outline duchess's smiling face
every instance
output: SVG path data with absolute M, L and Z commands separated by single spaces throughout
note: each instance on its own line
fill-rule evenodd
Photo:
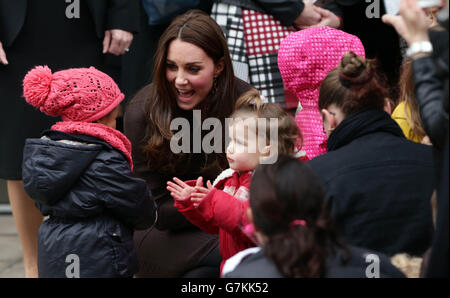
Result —
M 169 44 L 166 63 L 166 77 L 170 85 L 172 86 L 177 97 L 177 105 L 184 110 L 192 110 L 206 98 L 213 88 L 214 78 L 219 76 L 223 69 L 224 65 L 222 60 L 216 64 L 211 57 L 209 57 L 203 49 L 191 43 L 185 42 L 179 39 L 175 39 Z

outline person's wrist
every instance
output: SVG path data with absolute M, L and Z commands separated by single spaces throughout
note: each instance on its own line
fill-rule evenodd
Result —
M 305 26 L 307 25 L 303 22 L 304 21 L 299 18 L 301 17 L 299 17 L 294 21 L 293 26 L 295 29 L 299 30 L 303 29 L 304 25 Z
M 410 57 L 412 60 L 416 60 L 424 57 L 428 57 L 431 56 L 431 53 L 427 53 L 421 52 L 422 53 L 417 53 L 413 55 Z
M 341 16 L 337 15 L 336 16 L 339 22 L 339 27 L 338 25 L 337 29 L 340 29 L 344 27 L 343 20 L 343 18 Z
M 418 34 L 414 35 L 409 38 L 409 46 L 410 46 L 414 43 L 425 42 L 429 42 L 430 40 L 428 35 L 425 31 L 425 34 Z
M 413 59 L 416 59 L 424 55 L 431 55 L 433 51 L 433 47 L 430 41 L 419 41 L 411 43 L 406 53 L 407 56 Z
M 294 26 L 292 27 L 299 28 L 301 26 L 300 21 L 301 23 L 300 19 L 301 21 L 301 15 L 303 14 L 304 10 L 303 8 L 303 10 L 299 12 L 297 16 L 294 20 L 292 25 Z

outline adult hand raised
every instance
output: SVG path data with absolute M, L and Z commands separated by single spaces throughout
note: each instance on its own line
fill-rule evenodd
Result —
M 6 65 L 8 65 L 9 64 L 6 57 L 6 53 L 5 52 L 1 42 L 0 43 L 0 63 Z
M 133 39 L 133 34 L 127 31 L 122 30 L 118 29 L 105 30 L 105 36 L 103 42 L 103 54 L 109 53 L 113 54 L 117 56 L 125 54 L 128 50 L 130 46 Z
M 312 26 L 317 25 L 321 20 L 321 15 L 314 10 L 314 6 L 311 0 L 305 0 L 303 1 L 304 5 L 304 8 L 302 12 L 297 18 L 294 22 L 294 25 L 298 30 L 306 28 Z
M 321 21 L 317 24 L 314 26 L 326 26 L 335 28 L 339 28 L 341 25 L 341 21 L 337 15 L 330 11 L 317 6 L 313 6 L 313 8 L 317 13 L 321 15 Z
M 425 13 L 422 8 L 418 6 L 417 0 L 402 0 L 400 6 L 399 12 L 400 16 L 388 15 L 389 14 L 383 15 L 382 20 L 384 23 L 392 25 L 396 30 L 406 41 L 410 45 L 415 42 L 425 41 L 429 41 L 428 31 L 429 23 L 428 19 Z

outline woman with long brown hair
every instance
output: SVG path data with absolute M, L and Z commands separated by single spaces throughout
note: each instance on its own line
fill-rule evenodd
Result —
M 203 181 L 212 180 L 228 166 L 225 153 L 225 118 L 231 115 L 235 102 L 240 95 L 251 89 L 250 85 L 234 77 L 232 65 L 226 41 L 220 27 L 206 14 L 197 10 L 192 10 L 174 20 L 161 37 L 155 58 L 154 77 L 153 83 L 143 88 L 129 104 L 125 116 L 125 133 L 132 142 L 135 174 L 148 182 L 158 207 L 158 219 L 153 227 L 143 232 L 136 232 L 135 238 L 140 266 L 138 277 L 218 277 L 220 260 L 217 236 L 205 233 L 193 225 L 173 206 L 174 202 L 166 188 L 167 181 L 171 181 L 175 176 L 185 181 L 204 177 Z M 223 125 L 216 131 L 202 129 L 201 119 L 216 118 Z M 188 132 L 170 126 L 180 119 L 190 127 Z M 200 134 L 202 141 L 208 133 L 221 137 L 200 144 L 195 137 Z M 187 149 L 180 152 L 172 150 L 174 145 L 187 144 Z

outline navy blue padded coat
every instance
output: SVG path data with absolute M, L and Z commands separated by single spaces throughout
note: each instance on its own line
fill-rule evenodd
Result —
M 39 277 L 65 277 L 77 275 L 81 277 L 130 277 L 139 270 L 133 239 L 133 229 L 148 229 L 155 221 L 156 209 L 146 182 L 141 179 L 133 177 L 125 155 L 105 142 L 96 138 L 80 135 L 72 135 L 55 131 L 48 131 L 43 134 L 48 138 L 34 139 L 27 139 L 24 150 L 23 171 L 24 188 L 44 216 L 50 216 L 40 225 L 38 239 L 38 263 Z M 60 142 L 60 140 L 68 140 L 73 142 Z

